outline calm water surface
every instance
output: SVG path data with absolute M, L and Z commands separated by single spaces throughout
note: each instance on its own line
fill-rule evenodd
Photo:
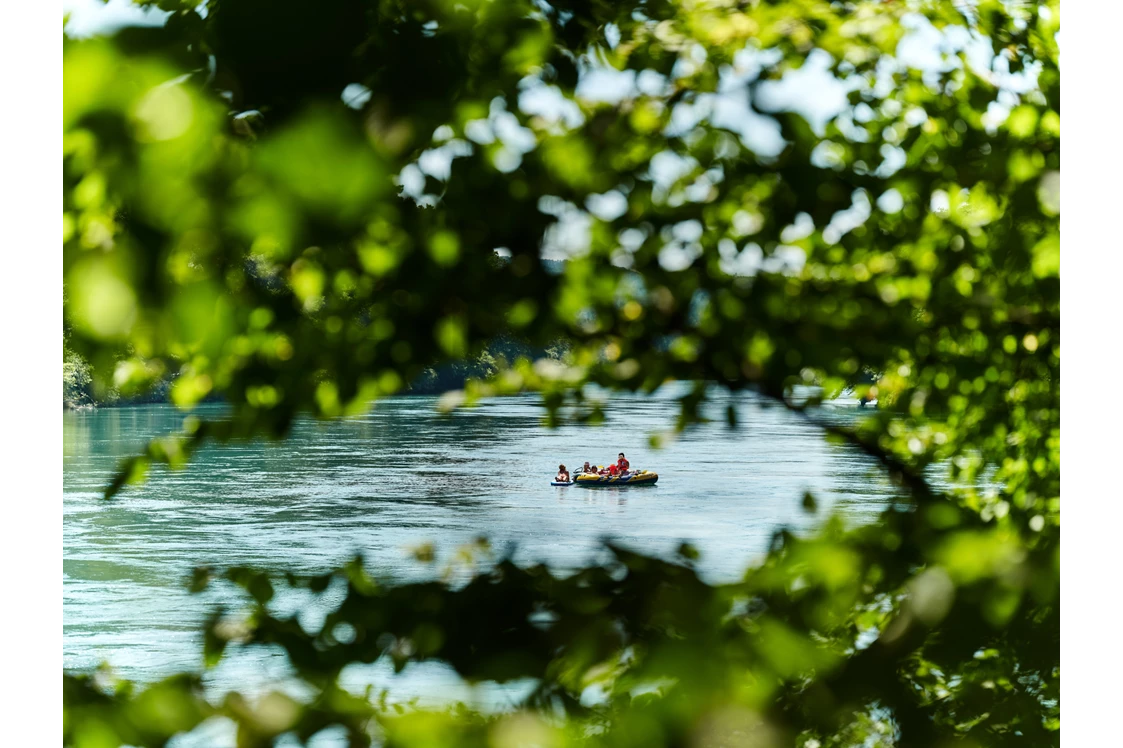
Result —
M 149 438 L 177 429 L 184 416 L 169 405 L 114 408 L 64 414 L 64 663 L 68 669 L 85 670 L 107 661 L 119 676 L 149 682 L 174 672 L 200 669 L 200 623 L 216 604 L 238 605 L 239 597 L 221 585 L 198 597 L 186 593 L 184 581 L 194 566 L 249 566 L 319 573 L 362 552 L 372 573 L 404 580 L 441 573 L 459 546 L 485 534 L 497 550 L 513 546 L 516 562 L 545 561 L 563 570 L 592 560 L 604 536 L 648 553 L 669 554 L 685 539 L 703 550 L 699 569 L 712 581 L 732 581 L 765 550 L 772 533 L 781 525 L 807 532 L 817 521 L 799 508 L 803 491 L 814 491 L 823 510 L 840 513 L 852 523 L 870 519 L 885 506 L 892 489 L 868 458 L 850 447 L 830 443 L 806 420 L 747 394 L 718 394 L 708 406 L 715 423 L 700 426 L 657 451 L 648 447 L 648 436 L 673 424 L 678 405 L 669 393 L 651 398 L 617 396 L 606 405 L 608 423 L 598 427 L 567 426 L 547 430 L 535 397 L 501 399 L 444 418 L 435 413 L 435 397 L 405 397 L 385 400 L 366 416 L 335 422 L 301 421 L 286 442 L 208 446 L 183 471 L 153 470 L 147 482 L 106 503 L 99 496 L 119 459 L 140 449 Z M 560 461 L 573 468 L 587 460 L 606 463 L 625 450 L 633 466 L 655 470 L 661 475 L 657 487 L 618 489 L 555 488 L 548 485 Z M 236 650 L 206 678 L 212 690 L 251 690 L 288 672 L 282 653 Z M 381 664 L 353 674 L 355 683 L 393 684 L 403 696 L 471 698 L 440 666 L 414 667 L 396 678 Z M 439 555 L 434 566 L 412 560 L 409 547 L 433 542 Z M 723 419 L 730 400 L 740 409 L 741 428 L 731 432 Z M 857 407 L 823 409 L 834 421 L 857 418 Z M 291 595 L 276 604 L 297 609 L 303 602 Z M 322 613 L 310 608 L 302 619 L 311 627 Z M 204 417 L 222 418 L 221 406 L 206 406 Z

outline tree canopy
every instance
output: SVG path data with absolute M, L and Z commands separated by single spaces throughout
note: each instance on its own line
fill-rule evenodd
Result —
M 569 577 L 499 562 L 465 586 L 373 584 L 360 565 L 287 583 L 321 589 L 334 577 L 346 582 L 347 598 L 318 633 L 269 612 L 274 580 L 249 568 L 225 571 L 258 605 L 241 627 L 216 617 L 205 638 L 211 662 L 229 641 L 281 643 L 315 698 L 205 701 L 196 675 L 110 693 L 92 676 L 66 676 L 65 740 L 78 745 L 157 745 L 214 713 L 236 720 L 242 746 L 342 724 L 354 745 L 387 744 L 821 745 L 1056 744 L 1059 739 L 1059 3 L 926 1 L 698 0 L 635 2 L 289 0 L 157 0 L 166 24 L 64 43 L 64 306 L 69 346 L 85 359 L 93 389 L 141 392 L 168 378 L 174 403 L 186 409 L 215 393 L 231 405 L 230 421 L 195 420 L 122 467 L 113 495 L 157 461 L 181 466 L 201 440 L 284 435 L 298 414 L 336 418 L 400 390 L 434 365 L 478 356 L 500 338 L 557 356 L 493 361 L 492 374 L 443 399 L 449 408 L 512 392 L 539 391 L 550 418 L 600 419 L 586 385 L 650 392 L 671 378 L 754 390 L 814 418 L 814 402 L 793 397 L 797 385 L 816 384 L 827 398 L 870 371 L 876 381 L 857 386 L 879 406 L 856 430 L 824 429 L 870 452 L 899 483 L 900 501 L 873 526 L 851 530 L 829 521 L 810 539 L 779 531 L 768 559 L 736 585 L 710 586 L 694 575 L 689 557 L 663 561 L 615 548 L 613 561 Z M 405 715 L 339 688 L 341 667 L 388 654 L 396 662 L 441 659 L 469 680 L 537 679 L 534 693 L 516 716 L 415 710 Z M 816 119 L 826 86 L 794 87 L 819 64 L 840 105 Z M 682 429 L 697 419 L 702 386 L 683 401 Z M 928 65 L 905 53 L 920 37 L 938 54 Z M 580 695 L 594 683 L 608 696 L 591 706 Z

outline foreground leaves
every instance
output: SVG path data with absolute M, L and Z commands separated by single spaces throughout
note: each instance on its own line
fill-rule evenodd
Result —
M 900 502 L 874 526 L 802 540 L 780 533 L 771 554 L 738 585 L 705 585 L 688 566 L 614 550 L 614 560 L 567 577 L 501 563 L 464 586 L 374 584 L 357 565 L 335 572 L 348 593 L 322 632 L 269 614 L 275 581 L 249 569 L 230 572 L 258 606 L 244 628 L 218 622 L 206 633 L 206 661 L 215 662 L 236 630 L 243 644 L 280 643 L 314 698 L 233 696 L 209 705 L 191 678 L 110 692 L 89 677 L 67 675 L 66 742 L 157 745 L 214 714 L 235 720 L 246 746 L 341 724 L 355 745 L 377 738 L 396 745 L 527 743 L 921 745 L 959 737 L 984 745 L 1056 745 L 1058 738 L 1059 343 L 1059 5 L 911 2 L 432 3 L 246 1 L 166 4 L 167 26 L 64 44 L 64 282 L 68 375 L 94 392 L 138 393 L 164 382 L 182 409 L 217 394 L 231 406 L 230 421 L 189 424 L 124 465 L 109 494 L 143 478 L 153 464 L 183 465 L 201 442 L 284 435 L 298 415 L 340 416 L 407 387 L 435 365 L 485 359 L 487 376 L 442 400 L 449 408 L 512 392 L 539 391 L 550 416 L 600 420 L 586 385 L 650 392 L 670 378 L 700 383 L 684 401 L 680 429 L 696 420 L 706 381 L 755 390 L 813 416 L 815 403 L 849 388 L 878 407 L 855 431 L 826 430 L 875 456 L 900 485 Z M 443 660 L 469 680 L 534 679 L 537 688 L 515 717 L 392 709 L 337 686 L 344 666 L 385 656 L 397 663 Z M 810 123 L 776 86 L 818 66 L 841 87 L 839 110 Z M 921 29 L 954 52 L 923 70 L 907 51 Z M 549 356 L 491 356 L 499 339 Z M 617 70 L 620 95 L 599 95 L 592 81 Z M 595 704 L 582 696 L 595 683 L 605 695 Z
M 845 744 L 883 738 L 904 745 L 938 745 L 965 734 L 986 745 L 1056 745 L 1057 697 L 1056 636 L 1042 640 L 1041 631 L 1058 631 L 1056 534 L 1020 538 L 1007 522 L 977 522 L 936 531 L 925 518 L 955 509 L 935 498 L 911 509 L 891 508 L 878 528 L 846 532 L 833 521 L 815 538 L 799 540 L 781 531 L 767 560 L 735 584 L 713 586 L 699 579 L 691 563 L 697 552 L 685 546 L 676 561 L 661 560 L 609 545 L 610 559 L 563 577 L 542 566 L 522 568 L 502 559 L 464 582 L 378 583 L 358 560 L 328 575 L 278 578 L 248 568 L 224 572 L 255 601 L 245 617 L 218 616 L 207 626 L 207 659 L 214 665 L 228 647 L 281 646 L 309 697 L 228 695 L 218 708 L 203 700 L 195 680 L 177 679 L 109 699 L 84 676 L 67 676 L 70 739 L 81 745 L 85 733 L 111 729 L 124 743 L 190 729 L 206 715 L 222 715 L 237 723 L 240 745 L 265 745 L 286 732 L 305 738 L 331 725 L 345 728 L 352 744 L 421 745 L 483 745 L 507 729 L 548 736 L 547 744 L 637 745 L 726 744 Z M 415 662 L 440 660 L 469 682 L 532 683 L 516 714 L 395 708 L 384 700 L 349 692 L 340 684 L 344 668 L 389 657 L 398 671 Z M 270 604 L 278 586 L 330 595 L 330 611 L 316 630 L 307 630 L 298 614 L 273 614 Z M 149 713 L 165 698 L 170 712 L 157 721 Z M 214 573 L 200 570 L 195 590 L 203 589 Z

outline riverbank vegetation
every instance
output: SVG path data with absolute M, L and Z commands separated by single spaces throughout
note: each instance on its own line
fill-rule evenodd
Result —
M 435 362 L 478 361 L 495 339 L 513 331 L 529 353 L 486 361 L 487 373 L 441 401 L 448 409 L 515 392 L 539 392 L 551 422 L 573 412 L 588 420 L 587 386 L 649 393 L 670 379 L 752 389 L 815 420 L 814 404 L 792 398 L 796 386 L 815 381 L 829 398 L 865 369 L 879 376 L 858 391 L 879 406 L 854 430 L 823 425 L 824 438 L 843 439 L 871 455 L 898 486 L 899 498 L 873 525 L 848 531 L 828 518 L 811 538 L 777 529 L 768 557 L 735 584 L 713 586 L 696 577 L 689 546 L 671 560 L 623 550 L 568 577 L 495 559 L 464 585 L 375 583 L 361 562 L 307 577 L 249 569 L 197 569 L 196 589 L 219 576 L 244 588 L 250 612 L 219 611 L 204 629 L 200 667 L 214 665 L 229 647 L 281 646 L 295 669 L 303 694 L 205 694 L 198 672 L 147 685 L 113 684 L 97 674 L 64 673 L 64 742 L 78 746 L 159 745 L 215 716 L 235 727 L 241 747 L 337 732 L 348 745 L 876 746 L 1059 745 L 1060 4 L 916 2 L 394 2 L 263 0 L 164 2 L 166 24 L 64 43 L 64 309 L 69 332 L 63 384 L 138 394 L 165 380 L 179 408 L 219 395 L 230 405 L 230 420 L 189 423 L 124 464 L 106 494 L 124 502 L 152 463 L 184 464 L 200 444 L 249 437 L 284 437 L 297 415 L 337 418 L 422 379 Z M 346 667 L 385 657 L 397 665 L 436 659 L 471 681 L 532 680 L 531 694 L 505 714 L 411 708 L 340 685 Z M 270 606 L 277 589 L 346 590 L 320 629 L 308 630 Z M 696 422 L 704 387 L 683 398 L 679 430 Z M 932 466 L 947 466 L 947 491 L 926 480 Z M 791 497 L 815 512 L 815 496 Z M 566 350 L 538 356 L 561 339 Z
M 471 359 L 440 363 L 432 367 L 424 369 L 418 377 L 403 388 L 400 394 L 437 395 L 463 389 L 469 381 L 491 379 L 510 363 L 519 360 L 558 360 L 565 349 L 564 342 L 539 351 L 517 341 L 502 338 L 490 342 L 479 354 Z M 171 392 L 174 380 L 165 379 L 150 383 L 141 391 L 125 397 L 116 388 L 110 387 L 95 391 L 89 365 L 84 359 L 64 345 L 63 358 L 63 409 L 80 409 L 101 406 L 120 406 L 150 403 L 172 403 Z M 221 400 L 220 395 L 214 394 L 208 399 Z

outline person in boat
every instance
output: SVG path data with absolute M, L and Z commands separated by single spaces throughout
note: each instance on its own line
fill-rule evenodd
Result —
M 570 475 L 564 464 L 559 465 L 559 471 L 556 477 L 556 482 L 564 482 L 566 483 L 571 482 Z
M 622 476 L 628 475 L 630 467 L 630 463 L 622 452 L 618 456 L 618 460 L 615 465 L 616 473 Z
M 597 472 L 596 468 L 591 465 L 590 462 L 586 461 L 583 466 L 578 472 L 582 474 L 596 474 Z

